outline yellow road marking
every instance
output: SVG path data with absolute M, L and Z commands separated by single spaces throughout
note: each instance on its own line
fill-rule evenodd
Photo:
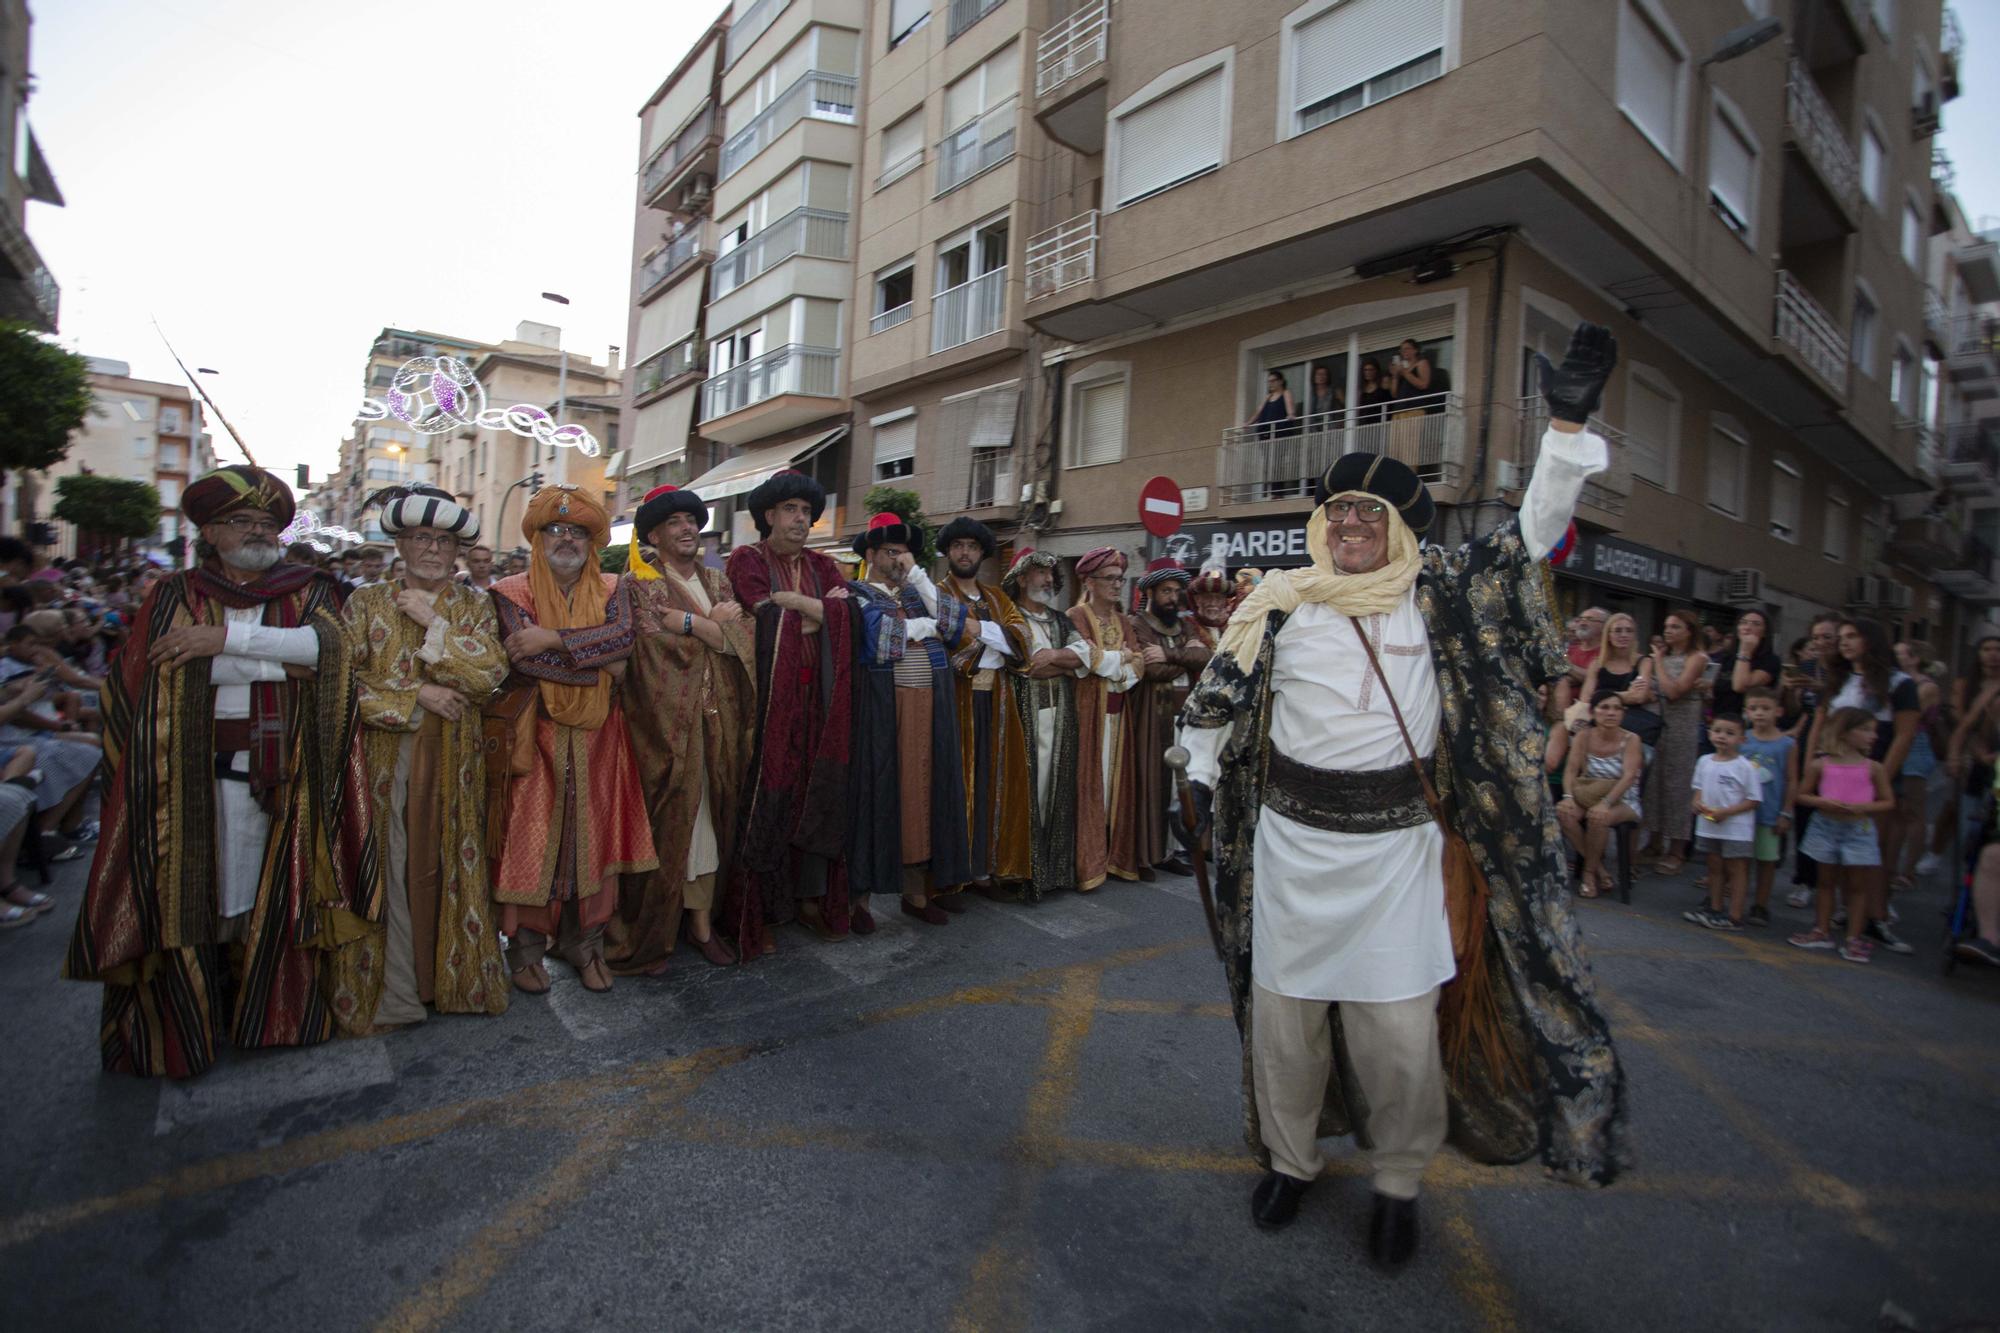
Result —
M 1455 1252 L 1456 1261 L 1448 1264 L 1448 1279 L 1455 1292 L 1476 1317 L 1483 1328 L 1501 1333 L 1512 1333 L 1520 1327 L 1511 1290 L 1473 1224 L 1462 1198 L 1447 1198 L 1437 1210 L 1446 1240 Z

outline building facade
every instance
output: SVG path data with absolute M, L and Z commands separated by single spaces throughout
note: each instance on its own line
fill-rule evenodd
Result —
M 723 135 L 712 199 L 715 253 L 697 326 L 708 355 L 687 475 L 706 497 L 801 458 L 831 477 L 842 504 L 829 536 L 859 525 L 872 486 L 915 489 L 934 518 L 973 513 L 1012 540 L 1072 557 L 1097 544 L 1260 568 L 1301 563 L 1310 480 L 1340 453 L 1365 448 L 1405 458 L 1432 483 L 1446 541 L 1487 529 L 1520 500 L 1543 425 L 1533 357 L 1558 358 L 1577 320 L 1608 324 L 1624 352 L 1598 422 L 1616 462 L 1585 491 L 1574 552 L 1556 571 L 1565 603 L 1628 606 L 1652 629 L 1670 604 L 1772 610 L 1788 643 L 1813 609 L 1850 607 L 1939 646 L 1961 643 L 1986 606 L 1962 564 L 1989 558 L 1993 497 L 1960 452 L 1991 472 L 1990 351 L 1990 243 L 1956 217 L 1931 140 L 1963 70 L 1962 42 L 1936 0 L 1250 0 L 1230 7 L 1026 0 L 748 0 L 735 5 L 719 42 Z M 1140 528 L 1139 491 L 1157 476 L 1181 490 L 1185 527 L 1168 545 Z M 1951 539 L 1916 548 L 1897 536 L 1919 519 Z
M 187 385 L 133 378 L 126 362 L 90 357 L 90 384 L 94 402 L 82 426 L 72 435 L 68 455 L 53 468 L 36 476 L 42 514 L 50 513 L 56 500 L 56 483 L 64 476 L 87 473 L 154 484 L 160 495 L 161 515 L 154 539 L 140 542 L 171 553 L 185 534 L 179 509 L 182 491 L 197 465 L 203 426 L 199 401 Z M 67 558 L 78 554 L 78 532 L 71 523 L 50 520 L 56 542 L 49 556 Z
M 0 319 L 22 322 L 47 334 L 57 331 L 60 288 L 28 236 L 25 224 L 28 201 L 60 206 L 65 202 L 28 122 L 28 108 L 34 85 L 30 55 L 31 17 L 26 0 L 0 0 L 0 141 L 10 154 L 10 169 L 0 173 Z

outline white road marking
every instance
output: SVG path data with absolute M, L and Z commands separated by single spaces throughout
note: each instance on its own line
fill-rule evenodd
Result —
M 1129 924 L 1132 918 L 1105 900 L 1106 892 L 1117 893 L 1122 890 L 1120 885 L 1108 884 L 1091 894 L 1058 893 L 1033 906 L 1008 906 L 1003 913 L 1008 919 L 1061 939 L 1073 939 Z
M 611 1030 L 602 1019 L 601 1008 L 610 997 L 588 992 L 577 978 L 558 975 L 556 969 L 550 968 L 551 986 L 546 998 L 548 1006 L 573 1039 L 582 1042 L 594 1041 L 606 1035 Z
M 196 1080 L 162 1085 L 153 1133 L 157 1136 L 210 1121 L 268 1111 L 284 1105 L 347 1093 L 394 1080 L 394 1070 L 385 1039 L 338 1040 L 303 1050 L 282 1052 L 285 1065 L 281 1078 L 262 1060 L 225 1060 Z

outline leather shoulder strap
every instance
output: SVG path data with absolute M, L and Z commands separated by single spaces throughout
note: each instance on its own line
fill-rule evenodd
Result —
M 1434 817 L 1442 824 L 1443 818 L 1441 803 L 1417 752 L 1395 696 L 1387 679 L 1375 649 L 1359 617 L 1349 616 L 1349 620 L 1362 645 L 1377 679 L 1382 687 L 1418 778 Z

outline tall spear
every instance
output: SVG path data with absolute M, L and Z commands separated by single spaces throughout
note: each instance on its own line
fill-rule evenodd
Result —
M 188 369 L 155 319 L 153 323 L 164 344 L 187 380 L 222 425 L 252 467 L 260 467 L 244 440 L 234 429 L 213 399 L 206 391 L 198 380 Z

